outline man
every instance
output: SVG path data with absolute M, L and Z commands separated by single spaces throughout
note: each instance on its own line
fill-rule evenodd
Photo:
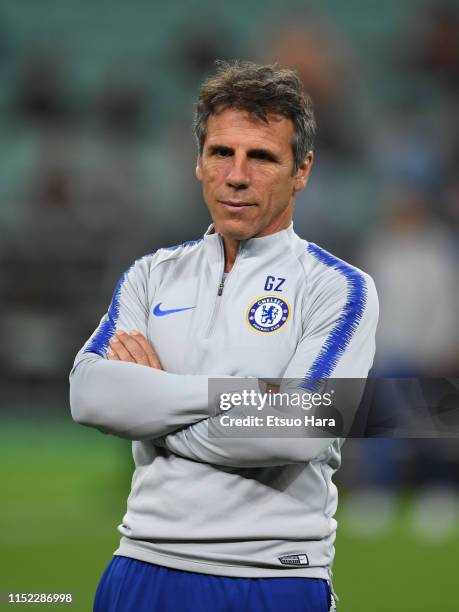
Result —
M 198 101 L 195 126 L 198 148 L 197 174 L 213 223 L 202 239 L 162 250 L 138 260 L 118 282 L 110 307 L 97 329 L 78 354 L 71 375 L 71 407 L 74 420 L 132 440 L 136 467 L 127 512 L 119 528 L 122 540 L 98 587 L 95 611 L 214 612 L 224 611 L 316 612 L 332 609 L 331 566 L 334 554 L 336 490 L 330 478 L 341 462 L 339 438 L 210 435 L 211 425 L 221 432 L 221 414 L 209 392 L 211 379 L 222 379 L 225 391 L 261 389 L 259 381 L 366 377 L 372 364 L 378 308 L 374 284 L 367 275 L 293 233 L 292 218 L 295 194 L 306 186 L 313 160 L 312 141 L 315 127 L 311 104 L 297 75 L 292 70 L 246 64 L 223 65 L 203 84 Z M 224 414 L 245 414 L 235 404 Z

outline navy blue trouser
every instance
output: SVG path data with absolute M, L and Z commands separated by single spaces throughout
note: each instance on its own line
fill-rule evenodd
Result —
M 328 612 L 330 605 L 330 589 L 327 580 L 311 578 L 248 578 L 220 576 L 177 570 L 125 557 L 115 556 L 108 565 L 97 588 L 94 605 L 94 612 Z

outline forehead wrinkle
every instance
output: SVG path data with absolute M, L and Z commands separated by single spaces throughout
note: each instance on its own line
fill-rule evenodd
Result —
M 229 124 L 245 125 L 245 129 L 251 129 L 270 134 L 271 128 L 282 123 L 289 126 L 293 134 L 293 124 L 291 120 L 283 116 L 271 114 L 267 116 L 268 122 L 265 121 L 245 111 L 241 111 L 233 109 L 227 109 L 219 113 L 210 115 L 207 124 L 208 131 L 211 124 L 214 123 L 222 123 L 226 129 Z M 222 117 L 226 115 L 224 119 Z

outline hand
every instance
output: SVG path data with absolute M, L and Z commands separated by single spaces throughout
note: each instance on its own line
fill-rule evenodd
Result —
M 162 369 L 162 367 L 157 354 L 153 347 L 149 342 L 139 331 L 135 330 L 129 334 L 119 329 L 114 335 L 109 342 L 110 348 L 108 355 L 108 360 L 116 360 L 140 364 L 157 369 Z

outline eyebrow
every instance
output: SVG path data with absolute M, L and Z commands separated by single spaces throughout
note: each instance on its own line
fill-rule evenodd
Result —
M 271 151 L 267 149 L 261 148 L 255 148 L 247 150 L 247 156 L 254 158 L 264 158 L 275 163 L 280 163 L 279 157 Z M 229 153 L 234 153 L 234 149 L 230 147 L 223 145 L 214 144 L 209 146 L 209 153 L 214 154 L 223 151 Z

